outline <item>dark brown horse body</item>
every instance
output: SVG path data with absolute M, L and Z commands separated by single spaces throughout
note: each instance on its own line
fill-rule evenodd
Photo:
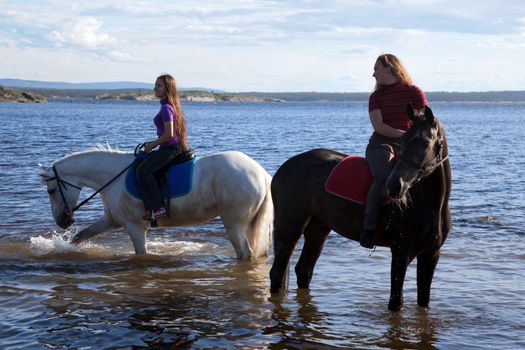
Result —
M 391 270 L 391 288 L 389 310 L 399 310 L 403 304 L 403 285 L 407 268 L 411 261 L 417 257 L 417 268 L 418 304 L 425 307 L 429 304 L 431 284 L 442 246 L 451 228 L 451 219 L 448 203 L 451 186 L 451 173 L 448 158 L 448 151 L 443 127 L 434 117 L 431 110 L 427 106 L 424 116 L 415 116 L 410 107 L 409 113 L 414 121 L 412 128 L 403 136 L 400 158 L 387 181 L 387 190 L 393 201 L 382 208 L 375 240 L 377 245 L 390 247 L 392 255 Z M 276 293 L 285 286 L 286 273 L 291 255 L 300 236 L 304 233 L 304 244 L 301 255 L 295 268 L 298 288 L 309 288 L 315 265 L 322 251 L 325 240 L 331 230 L 347 238 L 358 241 L 363 226 L 364 206 L 345 200 L 325 191 L 325 182 L 331 171 L 346 155 L 326 149 L 316 149 L 298 155 L 288 160 L 279 168 L 272 181 L 272 193 L 275 211 L 274 230 L 274 261 L 270 273 L 272 293 Z

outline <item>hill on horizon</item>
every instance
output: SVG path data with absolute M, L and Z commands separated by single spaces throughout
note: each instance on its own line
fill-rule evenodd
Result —
M 2 78 L 0 81 L 0 85 L 12 88 L 41 89 L 79 90 L 111 90 L 134 89 L 148 89 L 153 90 L 154 84 L 150 83 L 126 81 L 104 82 L 79 83 L 59 82 L 54 82 L 6 78 Z M 194 87 L 190 87 L 188 88 L 180 88 L 180 90 L 192 90 L 216 92 L 222 92 L 221 90 L 208 88 Z
M 0 79 L 0 85 L 17 88 L 40 88 L 49 89 L 53 88 L 58 89 L 153 89 L 153 84 L 149 83 L 135 82 L 124 81 L 110 82 L 75 83 L 61 82 L 52 82 L 32 80 L 15 79 L 11 79 Z

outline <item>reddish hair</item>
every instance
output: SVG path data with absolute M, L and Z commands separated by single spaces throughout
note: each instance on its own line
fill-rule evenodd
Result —
M 398 57 L 392 54 L 382 54 L 377 58 L 376 62 L 378 62 L 385 67 L 389 69 L 392 74 L 404 85 L 413 85 L 413 82 L 408 72 Z M 377 90 L 381 87 L 376 83 L 375 90 Z
M 188 149 L 187 137 L 186 130 L 186 122 L 183 110 L 181 104 L 177 87 L 176 81 L 172 75 L 168 74 L 162 74 L 156 79 L 160 79 L 163 81 L 166 88 L 166 95 L 168 102 L 173 108 L 175 112 L 175 117 L 173 122 L 174 132 L 179 138 L 181 145 L 184 150 Z

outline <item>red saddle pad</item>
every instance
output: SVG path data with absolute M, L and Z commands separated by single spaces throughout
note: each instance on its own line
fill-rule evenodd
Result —
M 367 160 L 365 158 L 356 156 L 348 156 L 339 162 L 334 168 L 328 177 L 325 186 L 327 192 L 348 200 L 364 205 L 367 200 L 367 195 L 373 180 Z M 388 202 L 389 198 L 385 195 L 384 203 Z

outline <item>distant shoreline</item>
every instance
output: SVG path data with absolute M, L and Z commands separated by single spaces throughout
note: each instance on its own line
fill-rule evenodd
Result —
M 525 102 L 525 91 L 498 91 L 476 92 L 459 92 L 431 91 L 426 93 L 427 99 L 431 102 Z M 292 102 L 308 101 L 329 102 L 367 102 L 371 92 L 349 93 L 332 93 L 310 92 L 293 92 L 271 93 L 248 92 L 247 95 L 258 96 L 266 96 Z
M 180 90 L 181 100 L 192 103 L 250 102 L 258 103 L 277 102 L 367 102 L 371 92 L 336 92 L 332 93 L 318 92 L 251 92 L 235 93 L 192 90 Z M 115 100 L 138 101 L 153 101 L 157 100 L 150 89 L 67 89 L 45 88 L 16 88 L 0 86 L 0 102 L 43 102 L 61 100 Z M 443 91 L 433 92 L 426 92 L 427 99 L 431 102 L 525 102 L 525 91 L 497 91 L 475 92 L 447 92 Z

